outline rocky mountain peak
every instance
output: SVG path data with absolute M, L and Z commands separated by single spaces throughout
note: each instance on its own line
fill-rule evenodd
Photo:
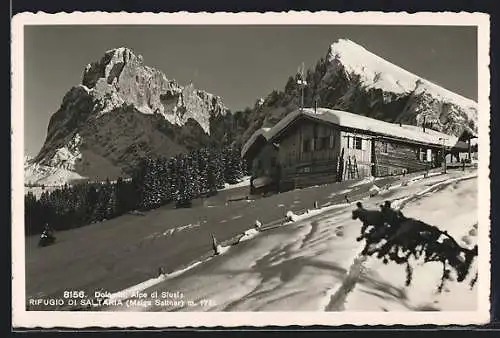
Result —
M 99 61 L 88 64 L 85 68 L 83 75 L 82 84 L 88 88 L 94 88 L 98 80 L 101 78 L 105 79 L 108 84 L 112 84 L 114 79 L 119 77 L 121 72 L 127 63 L 137 61 L 137 66 L 142 66 L 142 57 L 137 57 L 131 49 L 124 47 L 120 47 L 112 50 L 108 50 Z
M 210 138 L 223 139 L 225 130 L 222 126 L 228 110 L 220 97 L 196 88 L 191 84 L 183 87 L 175 80 L 167 78 L 162 71 L 145 65 L 142 56 L 125 47 L 107 50 L 100 59 L 87 65 L 84 70 L 81 83 L 71 88 L 64 96 L 59 110 L 53 114 L 50 120 L 45 143 L 35 159 L 37 164 L 73 171 L 86 176 L 103 178 L 121 175 L 131 169 L 143 155 L 152 155 L 170 156 L 204 145 Z
M 142 56 L 134 53 L 130 48 L 121 47 L 112 50 L 108 50 L 100 60 L 87 65 L 83 74 L 82 85 L 94 91 L 93 95 L 99 99 L 102 107 L 100 114 L 106 113 L 115 107 L 124 104 L 133 105 L 136 109 L 145 114 L 160 114 L 172 124 L 183 125 L 191 118 L 197 121 L 206 133 L 210 133 L 209 119 L 214 116 L 225 115 L 228 110 L 219 97 L 195 88 L 192 84 L 182 87 L 177 81 L 168 79 L 162 71 L 144 65 Z

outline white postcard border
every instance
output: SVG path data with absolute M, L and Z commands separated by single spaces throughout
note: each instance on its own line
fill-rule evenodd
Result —
M 397 324 L 412 325 L 427 324 L 450 325 L 484 324 L 490 320 L 490 231 L 489 126 L 490 103 L 489 46 L 490 24 L 488 15 L 483 13 L 403 13 L 363 12 L 291 12 L 277 13 L 130 13 L 82 12 L 49 14 L 40 12 L 18 14 L 12 18 L 12 109 L 11 113 L 12 181 L 12 305 L 13 327 L 38 328 L 64 327 L 71 328 L 106 327 L 126 328 L 131 327 L 173 327 L 256 326 L 323 325 L 332 326 L 344 324 L 361 325 L 393 325 Z M 27 25 L 98 25 L 309 25 L 425 25 L 478 26 L 478 50 L 479 162 L 478 175 L 479 251 L 478 310 L 473 312 L 332 312 L 249 312 L 143 313 L 89 312 L 42 312 L 25 310 L 24 191 L 23 161 L 24 143 L 24 80 L 23 76 L 24 52 L 23 28 Z

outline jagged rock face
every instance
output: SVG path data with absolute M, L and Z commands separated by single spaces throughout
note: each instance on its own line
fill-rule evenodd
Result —
M 60 108 L 50 119 L 46 141 L 34 161 L 39 164 L 72 170 L 89 177 L 98 179 L 125 175 L 130 172 L 141 156 L 148 154 L 155 156 L 171 156 L 203 145 L 214 140 L 222 139 L 225 131 L 220 126 L 228 112 L 220 97 L 195 88 L 191 85 L 181 86 L 174 80 L 170 80 L 160 71 L 144 65 L 141 55 L 135 55 L 129 48 L 119 48 L 106 52 L 102 59 L 86 66 L 81 84 L 72 88 L 64 97 Z
M 465 130 L 477 133 L 478 125 L 477 118 L 478 114 L 476 102 L 460 96 L 417 76 L 371 53 L 362 47 L 349 40 L 340 40 L 330 46 L 326 56 L 317 63 L 315 68 L 308 71 L 306 75 L 307 85 L 304 90 L 304 105 L 311 107 L 317 102 L 317 106 L 344 110 L 389 122 L 401 122 L 407 124 L 422 125 L 424 121 L 429 128 L 459 137 Z M 245 142 L 257 128 L 271 126 L 300 105 L 300 90 L 294 77 L 290 77 L 283 91 L 274 91 L 250 111 L 247 120 L 252 121 L 243 135 L 241 142 Z
M 137 56 L 129 49 L 120 48 L 115 50 L 108 51 L 100 61 L 87 66 L 83 75 L 82 84 L 89 88 L 96 88 L 100 99 L 105 104 L 117 105 L 124 102 L 135 107 L 144 114 L 160 114 L 173 124 L 183 125 L 191 118 L 197 121 L 206 132 L 210 133 L 210 125 L 209 120 L 211 116 L 225 115 L 227 109 L 220 98 L 204 91 L 195 89 L 192 85 L 182 87 L 174 80 L 168 80 L 163 72 L 144 65 L 141 55 Z M 101 113 L 106 113 L 106 107 L 102 107 Z

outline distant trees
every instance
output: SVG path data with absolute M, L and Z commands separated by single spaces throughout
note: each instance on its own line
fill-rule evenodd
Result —
M 38 200 L 30 191 L 25 196 L 25 226 L 26 234 L 31 234 L 40 233 L 43 229 L 45 223 L 49 223 L 54 230 L 64 230 L 113 218 L 137 207 L 137 200 L 132 181 L 125 182 L 120 178 L 116 183 L 112 183 L 108 180 L 102 183 L 86 183 L 80 184 L 70 187 L 66 185 L 62 189 L 58 189 L 51 192 L 44 191 Z
M 149 210 L 174 201 L 179 206 L 189 206 L 191 199 L 212 194 L 224 187 L 225 183 L 233 184 L 238 182 L 243 176 L 243 164 L 240 154 L 240 149 L 235 147 L 227 146 L 220 149 L 212 147 L 195 150 L 185 154 L 181 154 L 169 159 L 160 158 L 155 160 L 147 158 L 142 162 L 137 180 L 142 183 L 138 184 L 141 191 L 139 204 L 142 210 Z
M 193 199 L 203 196 L 213 195 L 227 183 L 233 184 L 238 182 L 244 174 L 244 165 L 240 156 L 240 148 L 226 146 L 222 148 L 209 147 L 191 151 L 186 154 L 180 154 L 170 158 L 156 157 L 145 157 L 135 169 L 131 179 L 125 180 L 120 177 L 116 182 L 86 183 L 70 186 L 66 185 L 60 189 L 50 192 L 45 190 L 38 199 L 29 191 L 25 196 L 25 224 L 26 234 L 40 233 L 47 221 L 56 230 L 64 230 L 113 218 L 133 210 L 151 210 L 172 202 L 179 206 L 189 206 Z

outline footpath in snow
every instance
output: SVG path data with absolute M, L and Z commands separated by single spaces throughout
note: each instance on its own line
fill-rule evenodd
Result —
M 406 277 L 404 266 L 389 263 L 385 265 L 377 259 L 360 257 L 359 253 L 363 244 L 356 241 L 361 225 L 358 220 L 352 220 L 351 215 L 355 201 L 349 203 L 330 206 L 299 215 L 290 214 L 290 222 L 283 224 L 272 230 L 260 232 L 250 228 L 241 238 L 236 246 L 220 246 L 222 254 L 208 258 L 171 275 L 163 276 L 128 289 L 128 295 L 138 290 L 150 294 L 155 291 L 166 296 L 158 299 L 148 299 L 139 303 L 121 292 L 122 306 L 107 308 L 116 311 L 345 311 L 475 310 L 477 302 L 477 290 L 468 287 L 468 280 L 461 283 L 449 283 L 442 294 L 436 294 L 441 266 L 431 263 L 416 267 L 412 284 L 406 288 L 404 284 Z M 472 247 L 476 242 L 477 230 L 477 180 L 474 174 L 466 176 L 457 172 L 446 175 L 438 175 L 410 182 L 400 187 L 379 190 L 376 195 L 362 201 L 367 208 L 375 208 L 387 198 L 402 206 L 406 215 L 439 227 L 461 241 L 462 245 Z

